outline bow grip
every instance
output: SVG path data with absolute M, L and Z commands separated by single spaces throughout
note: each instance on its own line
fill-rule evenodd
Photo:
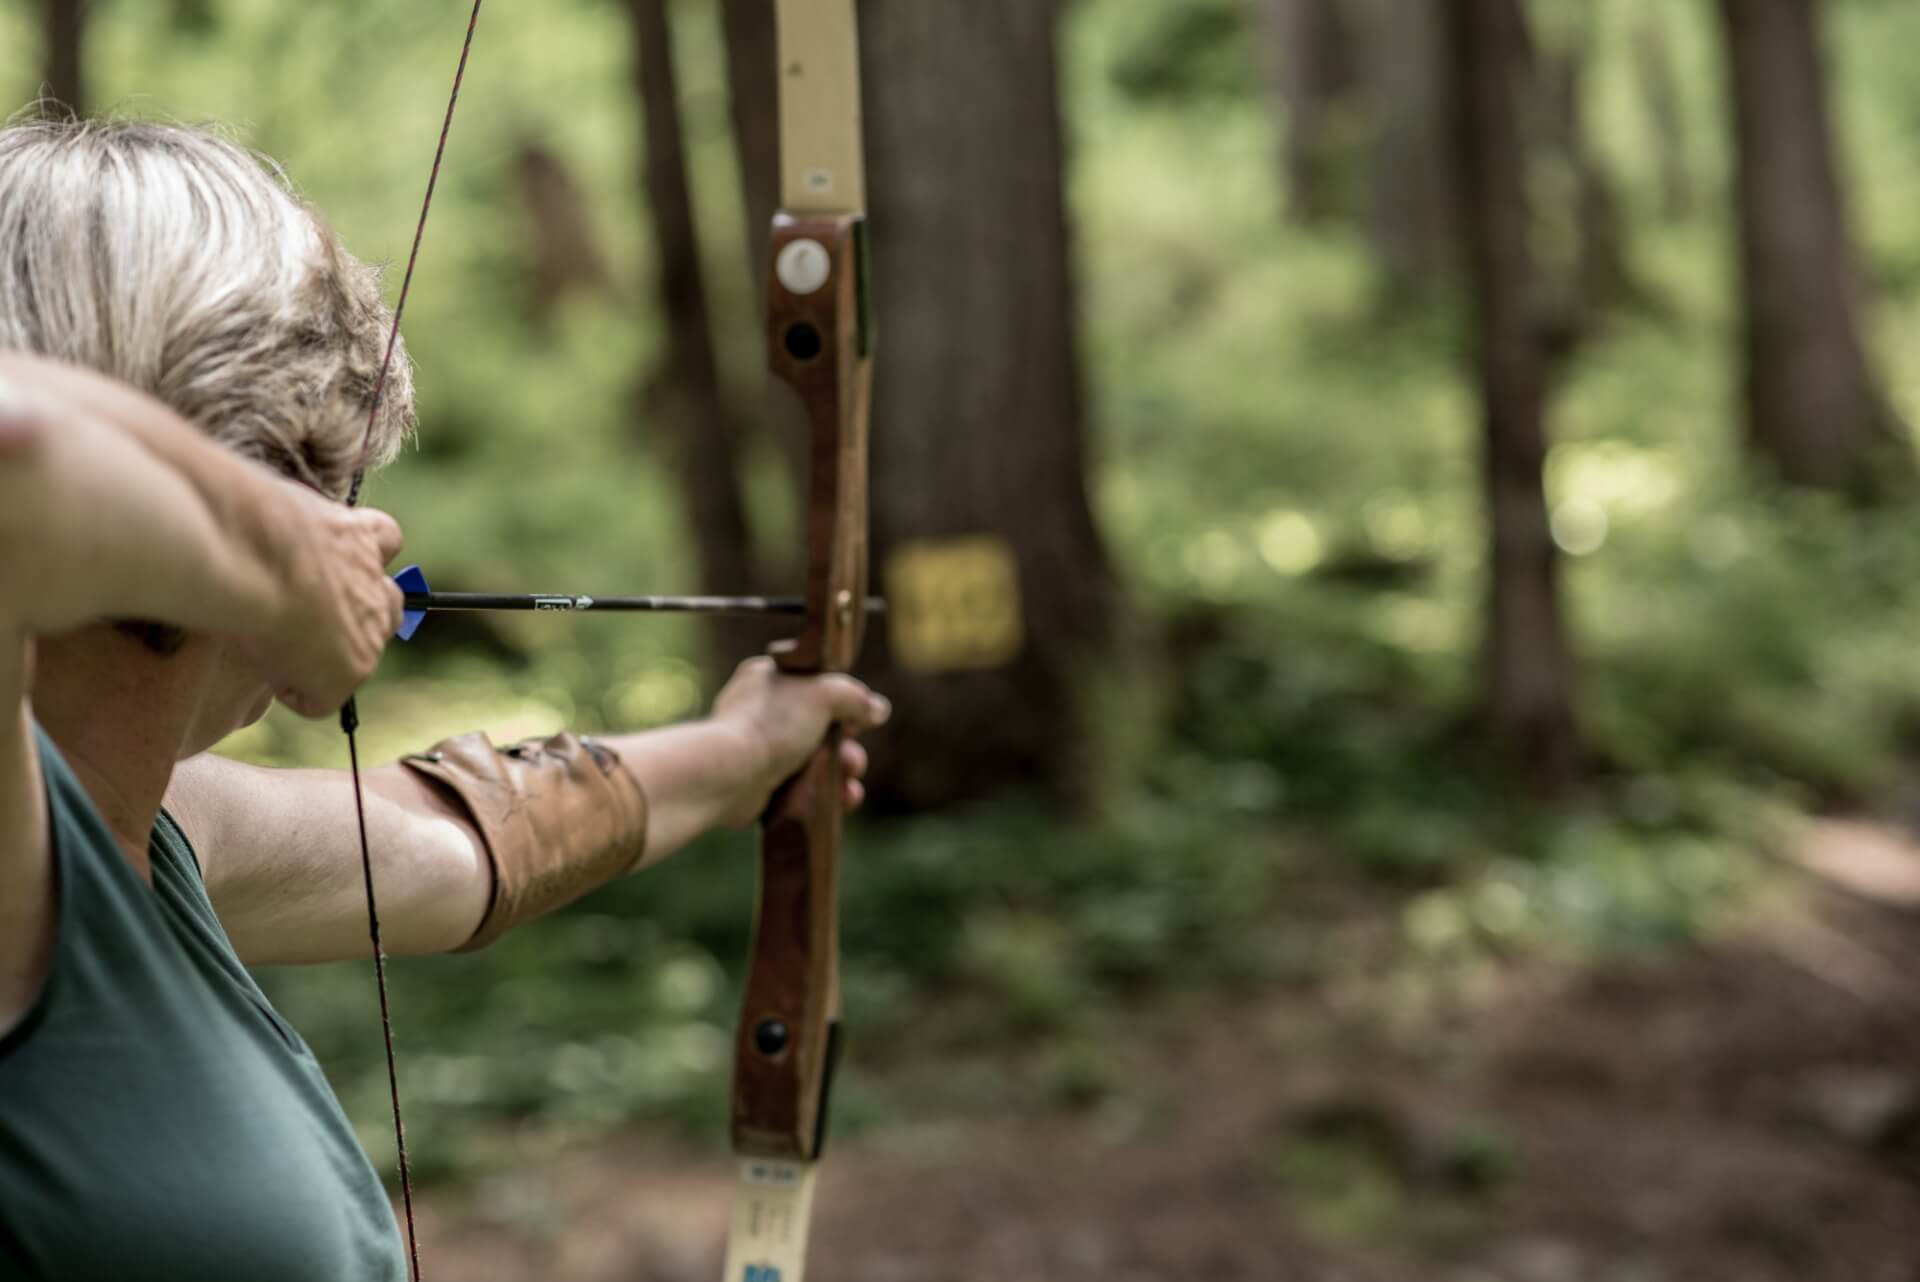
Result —
M 798 775 L 780 788 L 763 818 L 762 863 L 753 947 L 737 1034 L 732 1131 L 735 1152 L 810 1161 L 817 1157 L 824 1140 L 827 1100 L 839 1047 L 837 883 L 845 776 L 839 753 L 841 734 L 835 727 Z

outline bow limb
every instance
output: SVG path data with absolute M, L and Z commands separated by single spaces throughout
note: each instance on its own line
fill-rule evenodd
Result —
M 864 630 L 867 577 L 867 448 L 872 336 L 868 305 L 857 29 L 854 0 L 777 0 L 783 201 L 770 240 L 767 331 L 771 372 L 795 391 L 805 409 L 811 438 L 804 623 L 799 636 L 774 648 L 781 670 L 798 676 L 848 670 L 857 655 Z M 839 1044 L 837 884 L 845 781 L 834 727 L 803 770 L 778 791 L 763 821 L 761 878 L 754 941 L 736 1044 L 731 1135 L 741 1168 L 724 1275 L 728 1282 L 801 1282 L 814 1176 L 824 1137 L 827 1100 Z

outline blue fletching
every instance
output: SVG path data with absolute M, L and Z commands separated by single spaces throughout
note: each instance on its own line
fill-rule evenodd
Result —
M 426 576 L 418 564 L 407 566 L 394 577 L 394 581 L 405 594 L 427 594 L 430 590 Z M 395 634 L 402 641 L 410 641 L 426 618 L 427 610 L 407 609 Z

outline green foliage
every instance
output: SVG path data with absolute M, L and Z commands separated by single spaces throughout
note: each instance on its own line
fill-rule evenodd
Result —
M 1630 247 L 1664 305 L 1654 313 L 1614 315 L 1563 371 L 1555 393 L 1548 485 L 1580 666 L 1580 712 L 1598 780 L 1577 808 L 1547 815 L 1516 797 L 1476 731 L 1483 547 L 1475 423 L 1448 317 L 1379 317 L 1362 231 L 1301 233 L 1277 225 L 1268 116 L 1251 96 L 1234 112 L 1131 106 L 1091 75 L 1081 82 L 1088 138 L 1075 196 L 1090 260 L 1092 378 L 1116 460 L 1100 477 L 1102 515 L 1163 638 L 1144 664 L 1166 703 L 1167 741 L 1148 736 L 1140 774 L 1169 795 L 1218 799 L 1210 774 L 1267 799 L 1274 819 L 1304 820 L 1343 856 L 1398 875 L 1440 879 L 1484 859 L 1555 860 L 1561 852 L 1752 839 L 1743 815 L 1863 798 L 1889 782 L 1915 719 L 1915 548 L 1905 510 L 1864 511 L 1758 489 L 1738 452 L 1730 234 L 1721 204 L 1729 163 L 1720 125 L 1711 27 L 1700 13 L 1622 4 L 1598 15 L 1588 115 L 1637 212 Z M 1687 97 L 1687 154 L 1715 198 L 1684 223 L 1655 218 L 1646 118 L 1630 87 L 1632 26 L 1651 20 L 1670 38 Z M 1851 142 L 1885 137 L 1912 113 L 1912 86 L 1884 71 L 1884 11 L 1836 14 L 1836 42 L 1853 55 L 1838 91 Z M 1909 182 L 1911 149 L 1883 144 L 1857 175 L 1858 202 L 1870 210 Z M 1917 301 L 1911 289 L 1878 295 L 1873 320 L 1891 342 L 1913 338 Z M 1911 218 L 1872 227 L 1874 253 L 1904 261 L 1920 243 Z M 1909 422 L 1920 405 L 1909 362 L 1890 362 L 1890 386 Z M 1143 185 L 1140 174 L 1207 173 L 1206 182 Z M 1103 53 L 1120 24 L 1087 40 Z
M 1244 99 L 1257 68 L 1248 27 L 1248 6 L 1238 0 L 1191 0 L 1179 5 L 1133 5 L 1101 17 L 1116 54 L 1106 72 L 1115 87 L 1130 99 L 1143 102 L 1162 100 L 1188 108 L 1203 100 L 1235 101 Z

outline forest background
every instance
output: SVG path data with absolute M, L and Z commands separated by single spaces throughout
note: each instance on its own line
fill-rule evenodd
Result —
M 1910 436 L 1920 402 L 1920 8 L 1890 0 L 919 0 L 864 6 L 881 345 L 874 437 L 878 586 L 903 604 L 868 653 L 902 717 L 876 747 L 875 805 L 852 827 L 843 901 L 850 1047 L 815 1253 L 823 1277 L 1878 1280 L 1920 1272 L 1920 862 L 1908 834 L 1920 811 L 1920 524 Z M 371 487 L 439 588 L 604 593 L 792 590 L 797 426 L 765 399 L 755 291 L 770 93 L 765 3 L 488 4 L 406 328 L 422 386 L 419 446 Z M 395 966 L 402 1081 L 438 1277 L 708 1277 L 726 1212 L 725 1079 L 756 876 L 747 834 L 726 834 L 477 955 Z M 402 262 L 466 6 L 453 0 L 51 0 L 0 7 L 0 80 L 25 111 L 41 93 L 96 111 L 224 123 L 279 162 L 365 258 Z M 379 759 L 479 726 L 503 741 L 559 727 L 630 728 L 693 716 L 757 631 L 676 620 L 544 616 L 431 621 L 361 696 L 364 748 Z M 375 1157 L 391 1155 L 369 977 L 346 967 L 262 977 L 330 1070 Z M 224 749 L 270 764 L 342 765 L 338 732 L 278 713 Z M 1015 571 L 962 592 L 888 554 L 960 549 Z M 970 609 L 997 622 L 970 652 Z

